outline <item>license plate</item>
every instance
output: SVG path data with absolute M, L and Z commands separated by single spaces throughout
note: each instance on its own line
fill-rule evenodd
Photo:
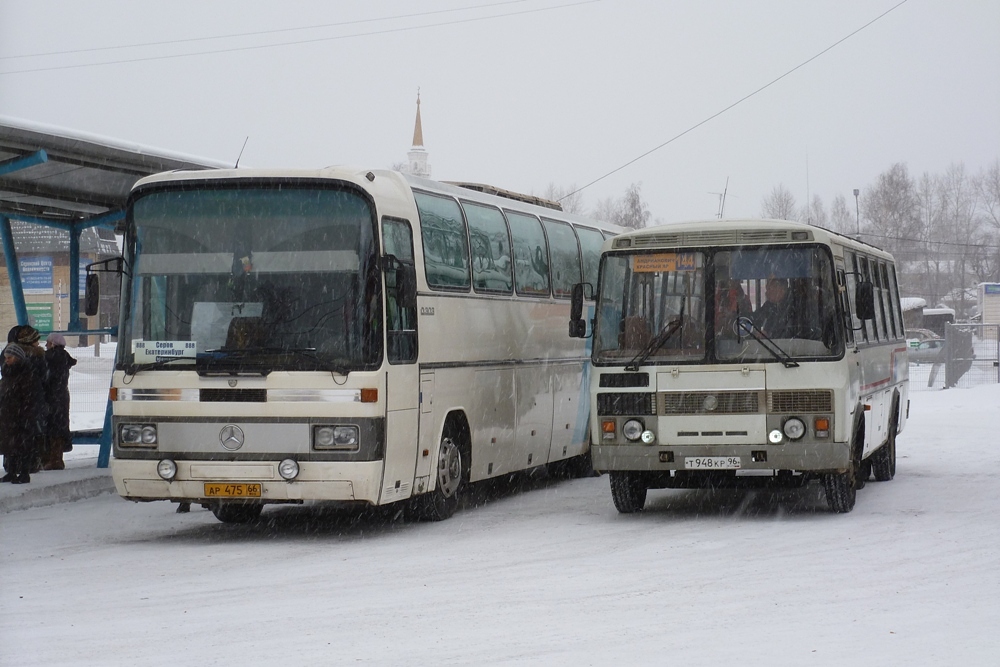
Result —
M 204 488 L 205 497 L 228 498 L 257 498 L 261 497 L 261 484 L 257 483 L 205 483 Z
M 741 458 L 734 456 L 729 457 L 723 456 L 710 456 L 706 457 L 685 457 L 685 469 L 693 470 L 741 469 Z

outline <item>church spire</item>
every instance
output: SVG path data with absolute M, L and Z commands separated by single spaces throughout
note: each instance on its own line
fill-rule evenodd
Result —
M 417 98 L 417 106 L 412 146 L 410 150 L 407 154 L 408 158 L 408 165 L 406 171 L 413 175 L 425 178 L 429 178 L 431 174 L 431 169 L 428 159 L 428 155 L 423 144 L 422 124 L 420 110 L 420 92 L 418 87 Z
M 415 123 L 412 146 L 417 147 L 423 147 L 423 143 L 422 128 L 420 112 L 420 98 L 419 89 L 418 87 L 417 102 L 417 106 Z

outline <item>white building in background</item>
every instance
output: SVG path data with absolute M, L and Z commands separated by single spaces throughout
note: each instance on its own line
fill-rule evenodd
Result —
M 415 176 L 426 178 L 430 178 L 431 174 L 431 166 L 428 160 L 428 154 L 424 147 L 423 143 L 422 128 L 420 110 L 420 98 L 418 89 L 417 102 L 417 106 L 412 145 L 411 150 L 407 153 L 408 161 L 406 172 Z

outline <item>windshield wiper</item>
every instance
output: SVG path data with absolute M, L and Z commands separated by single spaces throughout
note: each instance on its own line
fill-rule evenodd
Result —
M 196 361 L 195 357 L 187 356 L 175 356 L 158 360 L 154 362 L 142 363 L 132 363 L 122 367 L 126 377 L 133 376 L 139 371 L 152 370 L 161 368 L 175 361 L 185 360 L 191 363 Z
M 773 356 L 787 368 L 799 367 L 798 363 L 792 359 L 790 355 L 783 350 L 762 330 L 748 317 L 740 317 L 737 322 L 738 327 L 740 331 L 744 332 L 756 341 Z
M 228 350 L 224 349 L 212 349 L 198 355 L 199 362 L 198 375 L 228 375 L 239 372 L 266 375 L 271 372 L 273 368 L 259 368 L 264 364 L 258 357 L 270 357 L 288 355 L 313 362 L 315 366 L 314 370 L 320 370 L 336 372 L 346 376 L 350 369 L 329 364 L 327 360 L 316 355 L 315 348 L 253 347 Z
M 650 341 L 643 350 L 624 367 L 624 371 L 630 371 L 634 372 L 639 370 L 639 366 L 644 362 L 655 352 L 665 344 L 681 327 L 683 323 L 683 316 L 679 316 L 673 320 L 655 336 Z

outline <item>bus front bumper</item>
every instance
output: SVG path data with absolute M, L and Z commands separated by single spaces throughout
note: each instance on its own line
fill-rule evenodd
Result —
M 665 444 L 643 445 L 591 445 L 593 468 L 598 472 L 617 471 L 687 471 L 754 470 L 766 471 L 788 470 L 802 472 L 829 472 L 846 470 L 849 464 L 850 451 L 848 443 L 828 442 L 791 443 L 777 445 L 673 445 Z
M 177 475 L 170 481 L 161 478 L 157 472 L 157 461 L 112 459 L 111 468 L 117 492 L 125 499 L 140 501 L 165 500 L 202 503 L 229 501 L 276 503 L 316 500 L 377 502 L 382 474 L 382 462 L 301 462 L 298 476 L 293 480 L 282 479 L 278 473 L 278 461 L 224 462 L 176 460 Z

